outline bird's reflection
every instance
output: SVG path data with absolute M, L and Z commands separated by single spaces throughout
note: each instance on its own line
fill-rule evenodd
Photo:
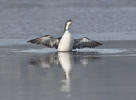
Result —
M 60 89 L 60 90 L 66 93 L 68 93 L 68 97 L 72 96 L 70 94 L 71 89 L 70 80 L 70 73 L 72 66 L 72 61 L 73 61 L 72 57 L 72 53 L 70 52 L 58 52 L 58 58 L 62 68 L 65 74 L 65 79 L 61 82 L 63 82 L 63 84 Z
M 89 60 L 95 60 L 100 58 L 99 55 L 98 57 L 96 52 L 86 53 L 88 52 L 56 52 L 54 53 L 50 53 L 42 55 L 41 55 L 38 57 L 32 57 L 30 61 L 30 64 L 34 66 L 38 66 L 42 68 L 49 69 L 47 68 L 52 68 L 54 66 L 61 66 L 61 67 L 65 74 L 63 75 L 65 75 L 65 79 L 62 80 L 62 84 L 63 83 L 60 89 L 62 91 L 68 93 L 68 96 L 70 96 L 71 86 L 71 82 L 70 73 L 72 69 L 72 66 L 78 64 L 87 65 L 89 62 Z
M 71 55 L 71 53 L 69 52 L 59 52 L 58 54 L 58 58 L 62 68 L 64 71 L 66 77 L 65 77 L 68 81 L 70 78 L 69 74 L 70 76 L 70 74 L 72 62 L 73 61 Z
M 48 53 L 44 55 L 40 55 L 35 57 L 35 56 L 31 58 L 30 63 L 30 64 L 34 66 L 48 69 L 49 68 L 53 67 L 54 65 L 58 65 L 59 63 L 59 62 L 58 58 L 57 53 Z
M 49 69 L 47 68 L 52 68 L 52 67 L 60 64 L 63 70 L 66 70 L 64 69 L 65 67 L 63 66 L 68 65 L 71 67 L 72 64 L 75 64 L 86 65 L 90 62 L 88 61 L 93 61 L 94 59 L 94 61 L 100 58 L 98 53 L 96 52 L 78 52 L 74 51 L 76 52 L 61 52 L 47 53 L 43 55 L 36 56 L 32 56 L 30 60 L 30 64 L 37 67 L 45 68 Z

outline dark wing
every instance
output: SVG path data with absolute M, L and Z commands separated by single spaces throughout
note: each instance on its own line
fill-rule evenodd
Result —
M 102 45 L 102 43 L 92 40 L 89 39 L 85 37 L 78 39 L 74 39 L 74 42 L 73 49 L 77 49 L 78 47 L 78 49 L 83 48 L 93 48 L 97 46 Z
M 47 35 L 37 38 L 27 41 L 28 42 L 35 44 L 41 44 L 51 48 L 54 48 L 54 46 L 57 50 L 59 42 L 61 38 L 62 37 L 58 38 L 55 38 L 50 35 Z

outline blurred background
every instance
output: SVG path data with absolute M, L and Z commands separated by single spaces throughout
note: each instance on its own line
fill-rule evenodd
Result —
M 71 27 L 71 33 L 72 33 L 74 37 L 87 36 L 90 38 L 100 40 L 135 40 L 136 38 L 136 1 L 134 0 L 0 0 L 0 39 L 28 39 L 39 36 L 47 34 L 52 34 L 50 35 L 59 36 L 63 34 L 65 21 L 68 19 L 72 19 L 73 23 Z

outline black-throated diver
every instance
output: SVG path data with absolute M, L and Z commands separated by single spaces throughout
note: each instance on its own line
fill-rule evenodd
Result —
M 69 31 L 69 27 L 72 23 L 72 20 L 70 19 L 68 20 L 67 20 L 65 24 L 64 33 L 61 37 L 57 38 L 52 37 L 54 36 L 48 35 L 47 35 L 33 39 L 28 41 L 29 42 L 35 44 L 41 44 L 46 46 L 50 48 L 55 48 L 59 50 L 57 51 L 72 51 L 72 49 L 88 48 L 93 48 L 97 46 L 102 45 L 102 43 L 92 40 L 88 39 L 90 38 L 84 37 L 77 39 L 73 39 L 71 33 Z

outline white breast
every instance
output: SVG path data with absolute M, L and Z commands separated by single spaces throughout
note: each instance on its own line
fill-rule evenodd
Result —
M 65 32 L 61 39 L 58 47 L 58 51 L 72 51 L 73 47 L 74 40 L 73 39 L 70 32 L 69 31 L 65 31 Z

